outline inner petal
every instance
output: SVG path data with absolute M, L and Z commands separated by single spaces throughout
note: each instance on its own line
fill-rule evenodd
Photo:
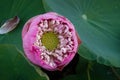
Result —
M 47 32 L 45 32 L 42 36 L 41 41 L 44 47 L 45 45 L 46 49 L 51 50 L 49 51 L 56 49 L 59 43 L 59 40 L 58 35 L 51 31 Z

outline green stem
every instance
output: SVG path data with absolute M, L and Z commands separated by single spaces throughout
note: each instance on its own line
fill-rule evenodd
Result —
M 88 80 L 91 80 L 90 73 L 91 66 L 91 62 L 89 62 L 88 65 L 87 70 L 87 74 Z
M 113 73 L 114 73 L 118 80 L 120 80 L 120 76 L 116 70 L 115 68 L 111 67 Z

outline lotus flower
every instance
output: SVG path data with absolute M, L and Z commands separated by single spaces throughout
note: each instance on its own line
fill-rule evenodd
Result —
M 38 15 L 28 20 L 24 26 L 22 32 L 23 46 L 26 57 L 34 64 L 43 68 L 49 71 L 53 71 L 57 70 L 61 71 L 74 57 L 77 51 L 78 47 L 81 42 L 77 35 L 77 34 L 73 25 L 68 19 L 58 14 L 53 12 L 50 12 L 45 14 L 39 15 Z

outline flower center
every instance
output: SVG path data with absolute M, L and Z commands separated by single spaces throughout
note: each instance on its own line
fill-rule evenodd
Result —
M 36 36 L 36 40 L 34 44 L 35 45 L 38 47 L 39 47 L 40 53 L 41 51 L 40 57 L 43 61 L 44 60 L 45 63 L 50 65 L 51 67 L 55 67 L 57 64 L 62 62 L 66 57 L 72 53 L 73 53 L 74 45 L 74 40 L 72 34 L 72 29 L 65 23 L 61 21 L 57 20 L 45 20 L 41 21 L 38 25 L 38 32 Z
M 50 51 L 55 49 L 56 48 L 57 48 L 58 43 L 59 45 L 59 40 L 57 34 L 53 33 L 55 32 L 50 31 L 49 32 L 45 32 L 42 36 L 41 41 L 44 47 L 45 46 L 49 51 L 50 49 Z

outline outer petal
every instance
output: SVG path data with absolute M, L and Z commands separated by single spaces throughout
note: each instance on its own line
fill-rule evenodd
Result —
M 42 67 L 42 68 L 46 69 L 50 71 L 59 70 L 61 70 L 72 60 L 76 53 L 79 45 L 81 42 L 78 36 L 72 23 L 66 18 L 57 14 L 58 13 L 50 12 L 42 15 L 38 15 L 28 20 L 24 26 L 22 32 L 23 45 L 24 51 L 26 56 L 32 63 Z M 34 43 L 36 39 L 36 35 L 38 31 L 38 27 L 37 29 L 38 24 L 41 20 L 45 20 L 43 19 L 50 19 L 59 20 L 67 24 L 69 27 L 70 28 L 72 29 L 72 34 L 74 38 L 74 45 L 75 43 L 73 51 L 69 53 L 70 55 L 66 58 L 63 60 L 64 61 L 58 64 L 54 67 L 51 67 L 45 63 L 40 59 L 40 56 L 41 52 L 38 47 L 34 46 Z

